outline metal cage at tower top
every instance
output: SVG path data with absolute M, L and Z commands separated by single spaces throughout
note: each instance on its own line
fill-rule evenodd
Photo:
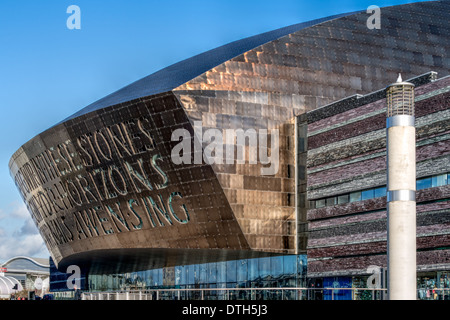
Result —
M 407 82 L 398 82 L 389 86 L 386 90 L 387 110 L 387 118 L 394 116 L 399 115 L 405 115 L 414 116 L 414 84 Z

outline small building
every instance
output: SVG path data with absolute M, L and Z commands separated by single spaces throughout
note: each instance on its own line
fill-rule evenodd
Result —
M 8 260 L 2 264 L 0 264 L 0 296 L 4 297 L 8 296 L 16 291 L 27 290 L 32 291 L 37 289 L 45 291 L 48 291 L 49 287 L 49 259 L 41 258 L 35 258 L 23 256 L 17 256 Z M 35 283 L 38 278 L 42 279 L 42 289 L 35 288 Z M 17 284 L 17 290 L 12 288 Z
M 11 294 L 12 294 L 16 291 L 20 291 L 24 289 L 18 280 L 12 277 L 2 275 L 4 274 L 0 272 L 0 299 L 1 299 L 9 298 Z

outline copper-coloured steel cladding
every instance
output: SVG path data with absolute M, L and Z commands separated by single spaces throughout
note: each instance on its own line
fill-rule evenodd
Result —
M 296 174 L 304 180 L 304 165 L 295 173 L 294 116 L 347 96 L 383 88 L 401 73 L 405 79 L 432 70 L 443 76 L 448 75 L 449 25 L 448 19 L 450 4 L 445 2 L 423 2 L 381 9 L 381 29 L 369 29 L 366 24 L 369 14 L 362 12 L 336 16 L 296 25 L 237 41 L 176 64 L 136 82 L 94 103 L 29 141 L 14 154 L 10 162 L 10 172 L 56 263 L 85 252 L 95 252 L 97 257 L 104 251 L 130 248 L 156 250 L 165 260 L 170 253 L 160 249 L 214 249 L 227 251 L 285 253 L 304 252 L 306 242 L 297 240 L 298 227 L 306 222 L 306 215 L 296 212 Z M 201 121 L 204 129 L 214 128 L 222 132 L 227 129 L 256 130 L 279 130 L 278 169 L 274 175 L 262 175 L 260 169 L 268 164 L 235 163 L 229 164 L 174 164 L 170 154 L 179 141 L 170 141 L 174 130 L 184 128 L 194 137 L 194 121 Z M 268 138 L 269 153 L 278 149 L 270 148 L 273 135 Z M 236 148 L 235 140 L 229 144 Z

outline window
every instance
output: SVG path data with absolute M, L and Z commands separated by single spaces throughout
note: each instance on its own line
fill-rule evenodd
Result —
M 199 283 L 207 283 L 208 281 L 208 271 L 209 264 L 204 263 L 199 265 Z
M 432 178 L 423 178 L 425 179 L 421 179 L 417 180 L 416 187 L 417 190 L 423 190 L 421 189 L 431 188 L 432 186 Z
M 378 188 L 374 190 L 374 197 L 377 198 L 386 196 L 386 194 L 387 188 L 385 187 L 380 187 L 382 188 Z
M 361 192 L 352 192 L 354 193 L 350 193 L 350 202 L 354 202 L 359 201 L 361 200 L 362 194 Z
M 227 270 L 227 266 L 225 261 L 220 261 L 222 262 L 217 262 L 217 283 L 226 283 Z
M 259 258 L 259 276 L 265 280 L 264 278 L 265 278 L 270 275 L 271 268 L 270 267 L 270 257 Z
M 208 282 L 211 283 L 217 283 L 217 264 L 215 263 L 211 263 L 209 264 L 208 273 Z
M 326 206 L 332 206 L 336 204 L 336 197 L 329 197 L 331 198 L 327 198 L 326 201 Z
M 186 269 L 187 275 L 186 274 L 187 284 L 193 285 L 194 283 L 195 285 L 195 271 L 194 269 L 195 265 L 188 265 Z M 157 268 L 156 271 L 158 270 Z M 156 282 L 155 285 L 156 287 Z
M 362 191 L 361 196 L 361 200 L 366 200 L 375 198 L 374 197 L 374 189 L 372 189 L 368 190 Z
M 248 280 L 250 281 L 254 281 L 259 278 L 259 259 L 250 259 L 248 263 Z
M 344 195 L 338 196 L 338 204 L 344 204 L 349 202 L 349 194 Z
M 327 206 L 333 206 L 337 204 L 344 204 L 350 202 L 362 201 L 376 198 L 385 197 L 387 192 L 387 187 L 379 187 L 361 191 L 353 192 L 349 194 L 345 194 L 311 201 L 310 200 L 311 208 L 321 208 Z M 441 174 L 433 176 L 419 179 L 416 182 L 416 190 L 420 190 L 429 188 L 436 187 L 444 186 L 450 184 L 450 173 Z
M 270 267 L 271 269 L 271 275 L 275 277 L 279 277 L 279 276 L 283 275 L 283 257 L 281 256 L 277 256 L 275 257 L 271 257 Z
M 233 261 L 227 261 L 226 264 L 226 282 L 230 283 L 235 283 L 237 280 L 237 261 L 235 260 L 231 260 Z
M 237 281 L 240 282 L 246 282 L 248 279 L 248 260 L 244 259 L 242 260 L 237 261 Z
M 443 186 L 447 184 L 447 174 L 442 175 L 434 176 L 432 178 L 432 187 L 436 187 Z
M 325 207 L 325 199 L 322 199 L 314 201 L 316 202 L 316 204 L 315 208 L 320 208 Z

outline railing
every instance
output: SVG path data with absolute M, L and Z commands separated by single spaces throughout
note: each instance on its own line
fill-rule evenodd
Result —
M 54 297 L 55 300 L 73 300 L 74 294 L 74 292 L 72 291 L 66 291 L 64 292 L 54 292 L 52 293 Z
M 351 297 L 346 296 L 347 300 L 381 300 L 385 298 L 386 293 L 386 289 L 360 288 L 207 288 L 197 289 L 161 289 L 134 291 L 102 292 L 87 292 L 83 293 L 83 300 L 324 300 L 343 300 L 344 293 L 351 290 Z
M 181 289 L 160 289 L 133 291 L 99 292 L 87 292 L 83 293 L 83 300 L 383 300 L 387 299 L 387 289 L 361 288 L 299 288 L 225 288 Z M 437 288 L 433 289 L 418 289 L 418 300 L 450 300 L 450 288 Z M 343 294 L 349 291 L 352 293 L 347 295 Z

